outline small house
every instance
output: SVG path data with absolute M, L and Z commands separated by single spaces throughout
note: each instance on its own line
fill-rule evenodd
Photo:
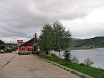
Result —
M 32 39 L 31 39 L 26 42 L 23 42 L 23 40 L 17 40 L 18 44 L 18 51 L 34 51 L 34 52 L 38 51 L 37 36 L 36 32 L 35 35 Z

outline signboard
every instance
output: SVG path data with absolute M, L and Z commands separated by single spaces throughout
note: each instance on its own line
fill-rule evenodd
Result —
M 17 42 L 18 44 L 16 45 L 21 46 L 19 45 L 23 44 L 23 40 L 17 40 Z
M 17 40 L 18 43 L 23 43 L 23 40 Z

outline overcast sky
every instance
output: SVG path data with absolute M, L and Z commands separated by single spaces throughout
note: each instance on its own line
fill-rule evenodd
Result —
M 104 36 L 104 0 L 0 0 L 0 39 L 1 39 L 6 42 L 16 42 L 17 39 L 22 39 L 26 41 L 27 40 L 33 37 L 33 35 L 35 32 L 39 35 L 44 24 L 50 22 L 50 23 L 56 20 L 58 20 L 67 28 L 65 29 L 70 29 L 71 33 L 72 33 L 72 37 L 79 38 L 88 38 L 98 36 Z

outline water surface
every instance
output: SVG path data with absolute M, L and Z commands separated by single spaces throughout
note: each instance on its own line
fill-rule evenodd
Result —
M 80 62 L 83 62 L 86 58 L 90 58 L 93 62 L 94 61 L 93 67 L 94 66 L 95 67 L 99 67 L 104 69 L 104 48 L 96 48 L 98 49 L 94 49 L 80 50 L 72 50 L 71 53 L 73 58 L 73 56 L 77 57 Z
M 91 49 L 77 50 L 71 50 L 71 53 L 72 57 L 77 57 L 81 64 L 81 61 L 83 63 L 86 58 L 89 58 L 95 63 L 91 66 L 103 68 L 104 70 L 104 48 L 97 48 L 95 49 Z M 64 54 L 62 50 L 61 55 L 62 59 L 63 58 L 63 54 Z M 59 55 L 58 51 L 56 54 L 57 55 Z

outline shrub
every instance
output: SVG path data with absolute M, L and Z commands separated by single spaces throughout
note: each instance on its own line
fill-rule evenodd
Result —
M 51 53 L 51 56 L 56 56 L 55 53 Z
M 64 58 L 65 56 L 64 60 L 66 65 L 68 62 L 71 62 L 71 53 L 67 51 L 64 52 Z
M 75 57 L 73 57 L 71 61 L 71 62 L 79 64 L 79 62 L 77 58 Z
M 81 67 L 82 66 L 86 65 L 84 63 L 80 63 Z
M 94 64 L 94 62 L 88 58 L 86 60 L 85 58 L 84 64 L 90 66 L 93 64 Z

